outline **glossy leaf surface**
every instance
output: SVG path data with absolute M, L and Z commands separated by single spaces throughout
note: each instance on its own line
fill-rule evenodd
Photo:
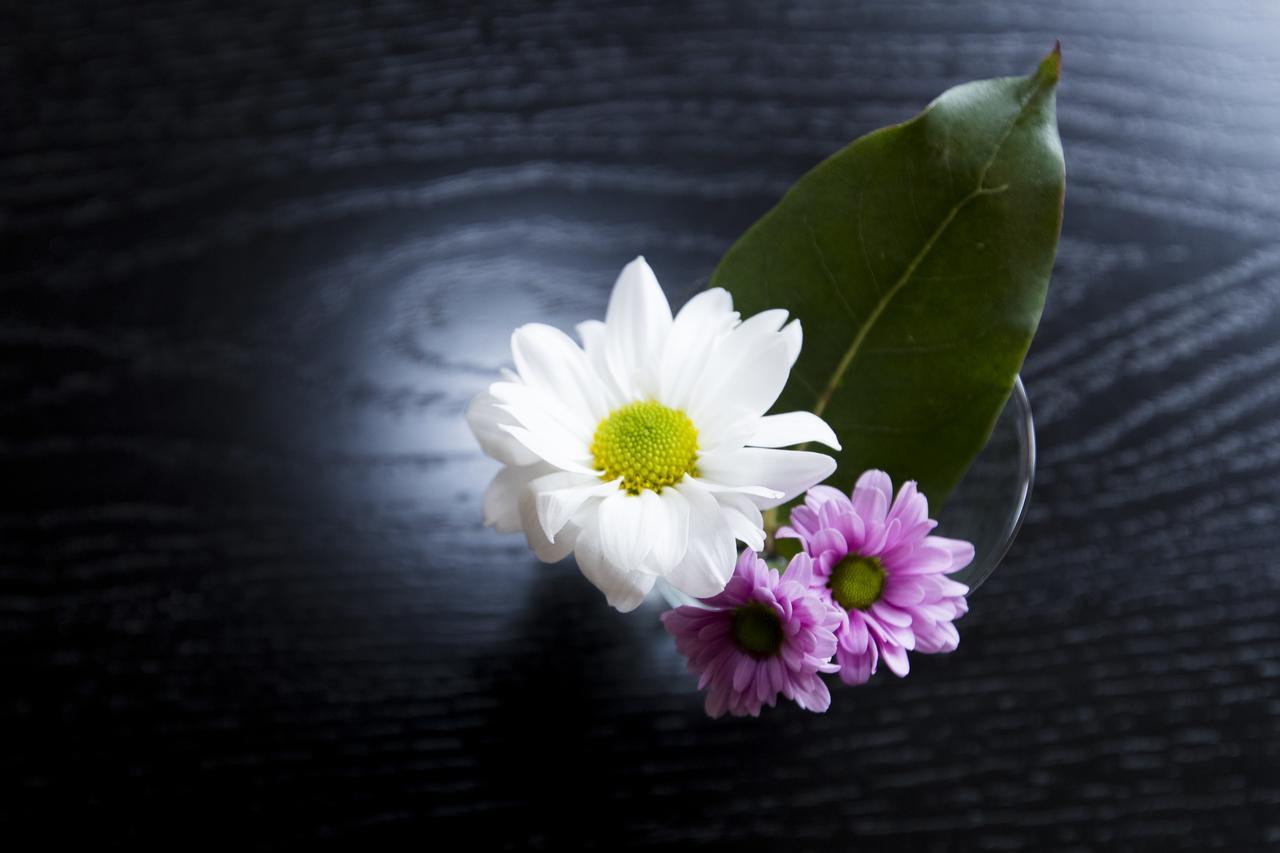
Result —
M 769 308 L 784 307 L 803 320 L 805 346 L 776 411 L 812 410 L 833 426 L 844 447 L 830 483 L 846 491 L 865 468 L 883 468 L 898 482 L 913 478 L 936 504 L 950 492 L 984 444 L 1007 398 L 1040 319 L 1063 217 L 1064 165 L 1054 109 L 1061 54 L 1055 49 L 1031 76 L 971 82 L 947 91 L 912 120 L 862 136 L 809 172 L 729 250 L 713 274 L 712 285 L 726 287 L 745 316 Z

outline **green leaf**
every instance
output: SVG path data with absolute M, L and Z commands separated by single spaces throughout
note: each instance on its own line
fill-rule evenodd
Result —
M 1054 259 L 1062 215 L 1064 167 L 1054 108 L 1061 55 L 1057 47 L 1031 76 L 972 82 L 947 91 L 912 120 L 861 137 L 810 171 L 726 253 L 710 283 L 728 289 L 744 316 L 769 308 L 784 307 L 802 320 L 805 345 L 776 411 L 811 410 L 828 420 L 843 445 L 831 483 L 847 491 L 862 470 L 881 467 L 897 481 L 914 478 L 937 506 L 949 494 L 986 441 L 1008 397 L 1039 320 Z

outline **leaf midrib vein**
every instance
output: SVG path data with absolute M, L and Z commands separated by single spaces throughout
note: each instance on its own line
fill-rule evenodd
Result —
M 844 375 L 853 362 L 870 330 L 895 296 L 910 280 L 915 271 L 960 211 L 973 199 L 983 195 L 996 194 L 1007 189 L 1007 184 L 992 189 L 984 186 L 987 174 L 1013 131 L 1042 89 L 1038 82 L 1003 130 L 995 148 L 979 173 L 976 187 L 952 206 L 946 215 L 892 286 L 880 298 L 846 350 L 815 404 L 813 411 L 818 416 L 822 415 L 836 389 L 840 387 Z

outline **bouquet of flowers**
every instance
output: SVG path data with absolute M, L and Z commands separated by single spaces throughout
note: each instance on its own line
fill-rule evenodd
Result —
M 502 532 L 522 531 L 539 560 L 553 563 L 572 555 L 582 573 L 620 611 L 634 610 L 657 586 L 675 606 L 660 617 L 705 693 L 708 714 L 756 715 L 781 695 L 814 712 L 830 706 L 824 672 L 848 684 L 864 684 L 883 662 L 897 676 L 908 674 L 908 652 L 949 653 L 960 641 L 954 622 L 967 611 L 968 587 L 949 577 L 975 558 L 972 544 L 935 535 L 927 498 L 943 501 L 985 443 L 1012 389 L 1042 311 L 1061 223 L 1064 171 L 1054 109 L 1061 52 L 1056 47 L 1031 76 L 981 81 L 950 89 L 912 120 L 862 136 L 803 176 L 725 255 L 706 288 L 674 313 L 648 263 L 640 256 L 622 268 L 603 319 L 579 323 L 576 340 L 550 325 L 527 324 L 511 335 L 513 367 L 473 400 L 466 418 L 483 451 L 504 466 L 484 493 L 484 522 Z

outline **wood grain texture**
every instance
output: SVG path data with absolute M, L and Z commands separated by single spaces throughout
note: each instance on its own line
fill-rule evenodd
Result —
M 216 3 L 128 1 L 9 5 L 0 35 L 0 660 L 3 664 L 0 818 L 6 829 L 124 845 L 232 843 L 255 848 L 390 841 L 478 849 L 675 848 L 823 850 L 1259 850 L 1280 845 L 1280 485 L 1280 8 L 1262 2 L 951 2 L 607 4 Z M 496 466 L 480 457 L 460 419 L 465 402 L 504 362 L 513 325 L 600 317 L 616 269 L 642 251 L 674 293 L 698 288 L 732 240 L 817 160 L 866 130 L 908 117 L 950 84 L 1027 69 L 1057 38 L 1065 45 L 1059 113 L 1069 176 L 1063 242 L 1044 319 L 1024 372 L 1043 449 L 1032 514 L 1007 562 L 975 598 L 955 655 L 916 659 L 911 676 L 840 691 L 826 716 L 781 709 L 756 721 L 708 721 L 650 606 L 626 617 L 607 610 L 571 565 L 539 566 L 517 540 L 480 529 L 479 494 Z

